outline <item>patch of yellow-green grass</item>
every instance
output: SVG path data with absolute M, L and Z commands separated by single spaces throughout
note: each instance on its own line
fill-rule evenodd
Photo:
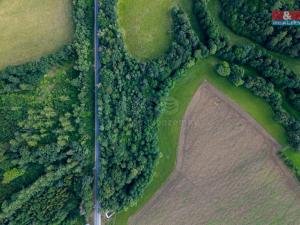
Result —
M 192 13 L 192 0 L 154 0 L 150 1 L 146 0 L 119 0 L 117 9 L 118 11 L 118 19 L 119 27 L 125 41 L 126 47 L 133 57 L 143 60 L 149 59 L 157 57 L 166 52 L 169 47 L 171 39 L 171 20 L 170 11 L 173 6 L 178 5 L 188 12 L 194 29 L 199 30 L 197 22 L 194 15 Z
M 72 0 L 0 0 L 0 68 L 10 65 L 20 64 L 40 57 L 48 54 L 57 50 L 72 40 L 73 32 L 72 9 Z
M 294 150 L 290 148 L 285 148 L 287 149 L 282 150 L 282 153 L 288 158 L 292 161 L 293 165 L 299 169 L 300 171 L 300 156 L 299 152 L 297 152 Z
M 146 59 L 153 58 L 163 53 L 168 49 L 171 37 L 170 29 L 171 25 L 170 9 L 176 2 L 176 0 L 119 0 L 118 5 L 118 20 L 127 48 L 132 55 L 140 59 Z

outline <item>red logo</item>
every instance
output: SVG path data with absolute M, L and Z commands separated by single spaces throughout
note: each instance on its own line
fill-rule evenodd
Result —
M 272 20 L 300 20 L 300 11 L 272 11 Z

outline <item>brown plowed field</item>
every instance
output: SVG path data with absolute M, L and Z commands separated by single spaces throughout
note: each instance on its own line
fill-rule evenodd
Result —
M 142 210 L 130 219 L 129 225 L 206 225 L 210 224 L 225 225 L 300 225 L 300 191 L 299 184 L 275 154 L 279 146 L 256 122 L 229 100 L 207 83 L 204 83 L 198 90 L 188 108 L 182 125 L 176 169 L 166 184 L 146 205 Z

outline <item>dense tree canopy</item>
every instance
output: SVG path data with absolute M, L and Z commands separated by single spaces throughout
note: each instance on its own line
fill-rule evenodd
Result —
M 73 6 L 75 30 L 73 43 L 58 52 L 29 63 L 22 65 L 8 67 L 0 72 L 0 116 L 1 129 L 0 134 L 0 224 L 7 225 L 27 225 L 31 224 L 42 225 L 53 224 L 80 225 L 85 223 L 90 215 L 92 208 L 92 131 L 92 98 L 91 92 L 93 75 L 92 70 L 92 47 L 91 43 L 92 1 L 88 0 L 73 0 Z
M 28 91 L 33 90 L 34 86 L 38 84 L 44 74 L 48 71 L 54 66 L 58 66 L 62 65 L 66 63 L 71 59 L 72 55 L 72 50 L 71 46 L 67 46 L 58 52 L 42 58 L 36 61 L 30 62 L 22 65 L 14 66 L 7 66 L 4 70 L 0 71 L 0 94 L 17 92 L 24 91 Z
M 102 133 L 99 138 L 101 146 L 101 175 L 100 179 L 101 189 L 100 198 L 103 209 L 118 210 L 133 204 L 141 196 L 153 173 L 153 169 L 158 154 L 157 139 L 157 118 L 161 110 L 160 99 L 166 95 L 173 82 L 187 65 L 192 65 L 194 59 L 202 57 L 207 51 L 206 47 L 200 42 L 190 26 L 187 16 L 177 7 L 173 8 L 171 14 L 173 22 L 172 29 L 173 40 L 170 49 L 163 55 L 156 59 L 144 62 L 140 62 L 128 55 L 117 26 L 115 7 L 117 0 L 101 0 L 100 21 L 102 28 L 99 32 L 100 40 L 101 64 L 101 84 L 99 90 L 99 115 Z
M 238 0 L 220 0 L 222 6 L 221 17 L 230 28 L 237 33 L 248 37 L 258 42 L 268 49 L 287 54 L 294 57 L 300 57 L 300 28 L 296 26 L 272 26 L 272 10 L 294 10 L 299 9 L 299 1 L 290 1 L 268 0 L 260 1 Z

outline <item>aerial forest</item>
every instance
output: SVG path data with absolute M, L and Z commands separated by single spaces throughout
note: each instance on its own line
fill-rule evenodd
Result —
M 155 58 L 144 60 L 134 57 L 127 48 L 118 21 L 117 5 L 119 0 L 98 0 L 100 4 L 98 20 L 100 27 L 98 31 L 100 49 L 93 49 L 93 0 L 72 0 L 74 29 L 73 41 L 57 51 L 21 65 L 8 66 L 0 71 L 0 224 L 7 225 L 81 225 L 87 223 L 93 211 L 93 197 L 94 141 L 94 94 L 98 95 L 100 134 L 97 138 L 101 148 L 99 186 L 98 200 L 103 212 L 119 212 L 137 204 L 153 178 L 160 156 L 158 129 L 159 118 L 166 109 L 165 99 L 177 80 L 184 77 L 186 71 L 201 60 L 212 58 L 217 62 L 213 67 L 215 73 L 235 88 L 243 89 L 267 103 L 274 119 L 283 129 L 289 148 L 296 152 L 300 150 L 300 77 L 297 71 L 283 60 L 297 60 L 300 56 L 300 27 L 271 26 L 271 10 L 300 9 L 300 1 L 261 0 L 218 0 L 222 9 L 219 13 L 219 19 L 229 31 L 247 40 L 244 44 L 234 42 L 225 30 L 221 28 L 209 9 L 212 0 L 192 0 L 192 12 L 187 12 L 178 4 L 174 4 L 169 10 L 171 21 L 170 33 L 171 39 L 169 47 L 164 53 Z M 94 79 L 93 50 L 99 51 L 100 59 L 100 83 L 94 90 Z M 281 155 L 285 162 L 295 173 L 300 181 L 300 172 L 286 156 Z M 195 22 L 200 30 L 194 29 Z M 188 13 L 192 13 L 194 21 Z
M 221 62 L 215 65 L 216 73 L 228 79 L 236 88 L 248 89 L 251 93 L 267 102 L 272 110 L 274 119 L 284 127 L 289 145 L 296 151 L 300 149 L 300 119 L 292 112 L 300 110 L 300 80 L 298 75 L 279 59 L 273 56 L 270 51 L 295 57 L 299 57 L 299 39 L 300 29 L 293 27 L 273 27 L 270 21 L 272 9 L 284 10 L 290 7 L 295 8 L 299 7 L 296 2 L 292 5 L 281 1 L 269 0 L 254 4 L 244 1 L 234 1 L 220 0 L 223 9 L 219 16 L 232 31 L 251 39 L 256 44 L 235 44 L 230 42 L 230 37 L 219 28 L 208 8 L 209 1 L 203 0 L 193 0 L 193 13 L 202 32 L 201 38 L 190 24 L 190 20 L 185 11 L 178 6 L 171 9 L 172 27 L 172 40 L 169 48 L 164 54 L 157 58 L 143 61 L 133 57 L 126 48 L 117 21 L 117 16 L 115 8 L 118 0 L 100 0 L 101 6 L 99 21 L 103 28 L 99 30 L 100 43 L 102 78 L 98 93 L 101 123 L 101 133 L 99 140 L 102 148 L 100 185 L 101 187 L 100 200 L 104 210 L 120 211 L 136 204 L 153 177 L 153 171 L 159 157 L 157 126 L 159 116 L 165 109 L 162 99 L 167 96 L 175 81 L 183 75 L 185 71 L 197 61 L 209 57 L 215 57 Z
M 80 0 L 73 0 L 74 37 L 72 42 L 58 51 L 42 58 L 21 65 L 9 66 L 0 71 L 0 201 L 0 224 L 6 225 L 27 225 L 31 224 L 42 225 L 53 224 L 80 225 L 86 222 L 91 213 L 92 207 L 92 140 L 93 127 L 92 122 L 93 117 L 92 110 L 92 82 L 93 78 L 92 61 L 92 1 Z

